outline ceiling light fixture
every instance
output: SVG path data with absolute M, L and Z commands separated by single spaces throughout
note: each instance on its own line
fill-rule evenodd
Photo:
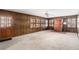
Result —
M 48 19 L 49 17 L 49 15 L 47 9 L 45 14 Z
M 47 18 L 52 17 L 56 17 L 54 15 L 49 13 L 47 9 L 45 13 L 45 14 Z

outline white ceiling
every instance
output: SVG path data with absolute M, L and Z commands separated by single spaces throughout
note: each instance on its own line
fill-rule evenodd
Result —
M 61 16 L 74 15 L 79 14 L 79 9 L 8 9 L 6 10 L 13 11 L 22 13 L 34 15 L 38 16 L 47 17 L 45 14 L 47 11 L 49 16 L 50 17 L 54 17 Z

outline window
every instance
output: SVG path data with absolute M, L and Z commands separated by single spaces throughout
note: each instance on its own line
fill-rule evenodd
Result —
M 33 28 L 35 26 L 32 24 L 30 24 L 30 28 Z
M 68 27 L 72 27 L 75 28 L 76 26 L 76 18 L 68 18 L 68 24 L 67 22 L 68 26 Z
M 0 27 L 4 28 L 5 27 L 11 27 L 12 23 L 12 17 L 7 16 L 9 17 L 5 16 L 0 16 Z
M 53 27 L 53 24 L 54 20 L 52 19 L 50 20 L 49 21 L 49 26 L 52 27 Z
M 77 28 L 78 32 L 78 36 L 79 34 L 79 17 L 78 15 L 77 23 L 77 27 L 78 29 Z
M 40 19 L 36 19 L 36 23 L 40 23 Z
M 36 19 L 34 18 L 30 18 L 30 28 L 35 28 L 35 23 Z
M 76 27 L 76 19 L 74 17 L 72 20 L 72 27 Z
M 72 27 L 71 19 L 69 17 L 67 21 L 68 23 L 67 22 L 68 25 L 66 26 L 71 27 Z
M 30 19 L 31 23 L 35 23 L 35 18 L 32 18 Z
M 39 28 L 40 26 L 40 24 L 36 24 L 36 28 Z
M 46 21 L 45 26 L 46 28 L 48 25 L 48 20 L 44 20 Z

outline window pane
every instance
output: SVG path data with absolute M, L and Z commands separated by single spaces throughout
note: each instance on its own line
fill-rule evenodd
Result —
M 5 27 L 4 23 L 3 25 L 2 23 L 0 27 Z
M 5 17 L 1 16 L 0 19 L 0 27 L 10 27 L 12 24 L 12 17 L 8 17 L 4 16 Z

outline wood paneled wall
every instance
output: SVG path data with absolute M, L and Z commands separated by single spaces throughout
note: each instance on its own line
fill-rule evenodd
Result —
M 77 15 L 73 15 L 75 16 L 70 16 L 63 18 L 63 22 L 67 23 L 65 24 L 64 24 L 63 28 L 65 32 L 77 32 Z
M 77 19 L 78 18 L 77 15 L 64 16 L 59 18 L 61 18 L 63 24 L 62 24 L 62 30 L 63 32 L 77 32 Z M 54 17 L 54 18 L 50 18 L 49 23 L 48 23 L 49 27 L 48 27 L 50 29 L 50 28 L 53 28 L 53 26 L 50 26 L 51 23 L 55 26 L 54 23 L 55 23 L 55 21 L 57 19 L 57 17 Z M 52 20 L 54 20 L 54 22 L 52 23 Z M 64 23 L 66 23 L 65 25 Z M 51 23 L 50 22 L 51 22 Z M 58 23 L 57 23 L 58 24 Z M 59 26 L 58 27 L 59 27 Z
M 48 28 L 47 28 L 46 24 L 46 21 L 47 19 L 46 19 L 42 17 L 30 15 L 21 13 L 13 12 L 12 11 L 0 10 L 0 40 L 9 38 L 17 36 L 26 34 L 40 31 L 45 30 L 46 28 L 48 29 L 53 29 L 54 27 L 54 20 L 57 18 L 54 18 L 48 19 L 48 24 Z M 64 28 L 63 26 L 64 31 L 68 32 L 66 31 L 72 32 L 76 32 L 77 31 L 76 27 L 72 28 L 74 27 L 68 27 L 67 28 L 68 24 L 64 25 L 63 23 Z M 1 21 L 2 19 L 9 20 L 9 19 L 13 21 L 11 21 L 11 26 L 8 24 L 6 24 L 5 27 L 1 27 L 4 25 L 1 26 Z M 63 22 L 64 22 L 68 23 L 68 19 L 69 17 L 71 21 L 74 17 L 76 22 L 77 17 L 75 14 L 75 16 L 71 16 L 65 17 L 67 16 L 64 17 L 60 17 L 63 18 Z M 8 25 L 9 27 L 6 26 Z
M 48 25 L 49 25 L 48 29 L 53 30 L 54 28 L 54 19 L 49 19 Z
M 14 12 L 4 10 L 0 10 L 0 17 L 9 17 L 7 16 L 12 17 L 11 21 L 12 19 L 12 25 L 9 27 L 0 27 L 0 39 L 2 39 L 6 38 L 4 39 L 9 38 L 21 35 L 31 33 L 40 31 L 45 30 L 46 26 L 45 28 L 46 22 L 45 23 L 46 19 L 45 18 L 36 16 L 25 14 Z M 9 18 L 4 18 L 7 19 Z M 1 22 L 1 18 L 0 20 Z

